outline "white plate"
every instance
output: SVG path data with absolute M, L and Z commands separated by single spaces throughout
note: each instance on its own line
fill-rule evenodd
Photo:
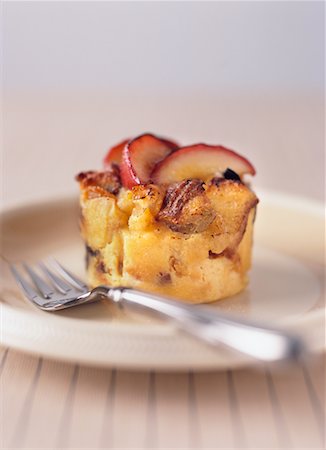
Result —
M 1 305 L 2 344 L 49 357 L 103 366 L 114 366 L 122 368 L 175 370 L 221 368 L 252 363 L 249 359 L 222 348 L 214 349 L 177 331 L 171 323 L 162 322 L 151 316 L 123 310 L 106 302 L 89 305 L 57 313 L 48 313 L 37 310 L 25 300 L 13 281 L 6 264 L 2 262 Z M 212 308 L 230 311 L 295 331 L 306 340 L 312 351 L 321 351 L 325 344 L 325 307 L 322 292 L 323 268 L 323 207 L 306 200 L 261 192 L 255 229 L 255 245 L 253 266 L 250 277 L 250 285 L 242 294 L 215 303 Z M 10 260 L 36 261 L 51 254 L 73 271 L 84 277 L 84 246 L 79 236 L 77 199 L 66 198 L 39 204 L 34 204 L 2 212 L 2 253 Z

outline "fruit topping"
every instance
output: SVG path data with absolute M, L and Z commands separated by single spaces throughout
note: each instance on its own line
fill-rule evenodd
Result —
M 229 168 L 227 168 L 223 175 L 225 179 L 228 179 L 236 181 L 241 181 L 241 180 L 238 174 L 231 169 Z
M 157 184 L 170 184 L 187 179 L 199 179 L 205 181 L 209 180 L 216 176 L 226 173 L 230 176 L 230 171 L 241 176 L 246 173 L 255 175 L 255 170 L 251 163 L 244 157 L 233 151 L 221 146 L 214 146 L 203 144 L 198 144 L 181 148 L 166 157 L 156 165 L 151 175 L 153 182 Z
M 121 164 L 122 157 L 122 153 L 123 149 L 130 139 L 126 139 L 121 142 L 110 148 L 107 153 L 103 161 L 104 167 L 106 169 L 110 168 L 111 164 L 113 163 L 117 164 Z
M 174 142 L 149 134 L 144 134 L 128 142 L 125 146 L 122 153 L 121 174 L 122 184 L 129 189 L 136 185 L 149 183 L 151 179 L 151 174 L 156 164 L 165 158 L 169 154 L 177 149 L 178 145 Z

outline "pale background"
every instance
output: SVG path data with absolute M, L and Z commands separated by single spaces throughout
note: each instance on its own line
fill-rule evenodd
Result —
M 322 201 L 324 192 L 324 113 L 323 109 L 324 69 L 324 2 L 180 2 L 34 3 L 4 2 L 2 9 L 2 83 L 3 153 L 2 184 L 4 205 L 78 192 L 72 177 L 80 170 L 100 167 L 106 148 L 120 139 L 150 130 L 174 138 L 185 144 L 200 141 L 224 144 L 248 156 L 257 168 L 256 186 Z

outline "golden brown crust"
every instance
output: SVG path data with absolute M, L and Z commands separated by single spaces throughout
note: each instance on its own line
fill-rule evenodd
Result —
M 217 178 L 219 179 L 213 179 L 207 191 L 207 193 L 213 203 L 215 198 L 215 206 L 220 214 L 225 218 L 228 213 L 231 216 L 228 221 L 228 228 L 223 230 L 230 235 L 232 235 L 232 239 L 228 246 L 219 253 L 212 252 L 209 257 L 212 259 L 223 256 L 232 259 L 245 233 L 250 212 L 254 209 L 254 218 L 255 216 L 256 207 L 259 201 L 255 194 L 241 181 L 237 180 L 223 179 Z
M 202 181 L 194 179 L 192 180 L 185 180 L 175 184 L 168 189 L 165 196 L 162 207 L 157 217 L 158 220 L 174 231 L 186 234 L 203 232 L 212 223 L 216 215 L 206 196 Z
M 215 177 L 211 179 L 210 184 L 215 186 L 218 187 L 222 184 L 227 183 L 236 183 L 240 185 L 245 183 L 239 178 L 240 179 L 232 179 L 223 177 L 219 176 L 221 177 Z
M 155 185 L 148 184 L 150 185 L 142 185 L 134 186 L 132 189 L 133 199 L 136 200 L 142 200 L 146 198 L 155 200 L 156 197 L 158 192 L 158 187 Z
M 203 183 L 202 181 L 195 179 L 190 180 L 185 180 L 175 184 L 169 187 L 166 193 L 163 204 L 163 210 L 165 210 L 167 215 L 178 217 L 180 214 L 184 205 L 190 200 L 196 196 L 201 194 L 204 192 Z
M 94 188 L 101 188 L 104 196 L 106 192 L 116 195 L 119 191 L 121 187 L 120 170 L 118 165 L 112 164 L 109 170 L 103 171 L 88 171 L 79 173 L 76 177 L 76 180 L 80 183 L 81 189 Z M 102 191 L 94 189 L 93 192 L 97 192 L 99 196 Z
M 258 199 L 248 186 L 237 180 L 220 180 L 205 184 L 198 180 L 194 180 L 175 184 L 167 190 L 165 186 L 151 185 L 139 185 L 130 190 L 122 188 L 115 194 L 107 190 L 107 185 L 114 190 L 115 177 L 111 170 L 110 175 L 92 172 L 84 173 L 78 176 L 81 188 L 82 234 L 88 246 L 87 252 L 89 284 L 93 286 L 104 284 L 115 286 L 129 286 L 178 298 L 194 303 L 211 301 L 235 294 L 243 289 L 247 282 L 246 272 L 250 269 L 253 220 Z

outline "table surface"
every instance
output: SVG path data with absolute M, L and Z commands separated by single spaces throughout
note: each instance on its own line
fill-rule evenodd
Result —
M 325 386 L 325 356 L 321 355 L 308 361 L 297 362 L 286 368 L 265 365 L 252 368 L 216 372 L 178 373 L 134 372 L 80 366 L 21 353 L 12 349 L 0 348 L 1 402 L 1 448 L 204 448 L 283 448 L 324 448 Z

